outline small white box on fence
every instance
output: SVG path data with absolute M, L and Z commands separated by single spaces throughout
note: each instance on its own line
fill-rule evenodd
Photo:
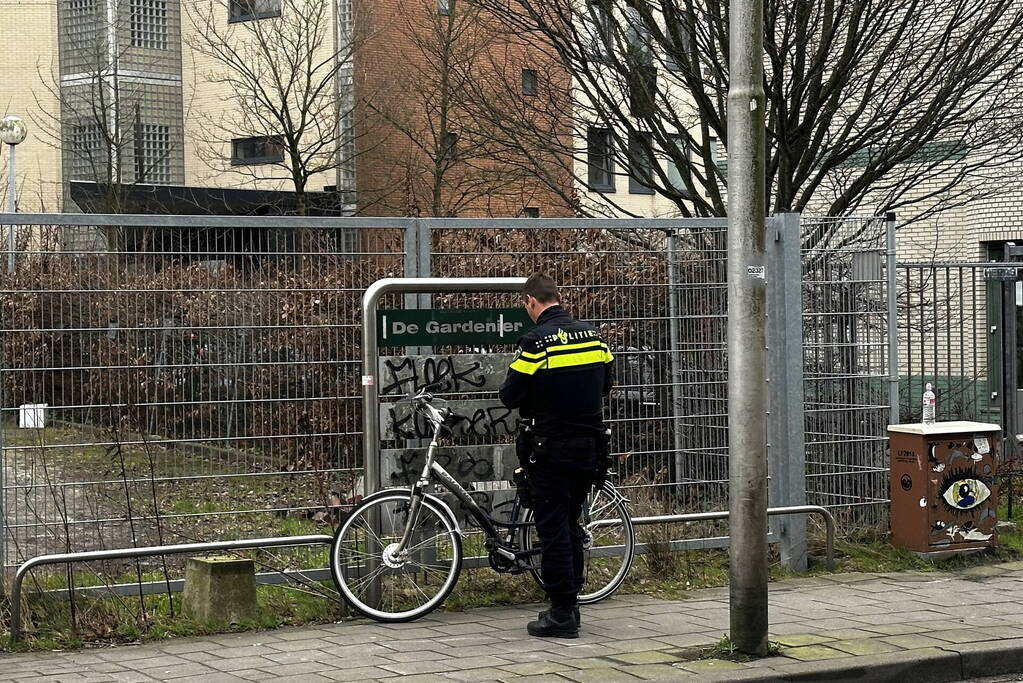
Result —
M 49 404 L 24 404 L 20 406 L 19 417 L 19 428 L 26 429 L 43 429 L 46 425 L 46 409 Z

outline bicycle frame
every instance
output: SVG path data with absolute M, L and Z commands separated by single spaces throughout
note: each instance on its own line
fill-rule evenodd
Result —
M 444 426 L 444 419 L 440 412 L 427 402 L 421 405 L 428 412 L 428 418 L 434 426 L 434 433 L 427 450 L 424 466 L 418 479 L 412 487 L 410 510 L 405 529 L 394 553 L 398 554 L 404 551 L 411 537 L 411 532 L 417 520 L 425 489 L 429 486 L 431 473 L 440 484 L 458 498 L 489 538 L 499 540 L 501 535 L 498 527 L 509 529 L 509 538 L 513 529 L 529 525 L 529 523 L 507 522 L 500 522 L 487 515 L 467 491 L 434 458 Z M 517 500 L 511 518 L 517 517 L 518 505 Z M 515 554 L 510 552 L 504 553 L 508 559 L 515 559 Z M 459 527 L 459 533 L 464 534 Z

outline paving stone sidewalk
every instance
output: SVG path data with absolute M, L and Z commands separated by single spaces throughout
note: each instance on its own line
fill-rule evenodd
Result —
M 529 637 L 523 627 L 535 614 L 536 607 L 490 609 L 434 614 L 413 623 L 385 625 L 359 620 L 332 625 L 163 641 L 146 645 L 89 649 L 77 652 L 0 655 L 0 680 L 5 681 L 250 681 L 398 681 L 489 681 L 522 680 L 573 681 L 704 680 L 851 680 L 953 681 L 1023 670 L 1023 561 L 954 572 L 834 575 L 826 578 L 799 578 L 771 584 L 771 638 L 781 645 L 780 655 L 748 663 L 711 659 L 691 660 L 693 648 L 717 643 L 728 628 L 727 589 L 698 590 L 680 602 L 639 595 L 618 596 L 583 610 L 583 629 L 580 639 L 551 641 Z

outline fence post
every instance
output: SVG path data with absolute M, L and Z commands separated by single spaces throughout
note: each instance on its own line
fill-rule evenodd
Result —
M 770 383 L 768 431 L 769 440 L 768 451 L 770 474 L 769 493 L 771 507 L 799 506 L 806 505 L 803 391 L 802 272 L 800 221 L 799 213 L 778 214 L 769 221 L 767 248 L 767 295 L 768 379 Z M 782 564 L 791 570 L 802 571 L 807 567 L 806 521 L 804 516 L 787 516 L 771 520 L 771 529 L 778 541 Z
M 1002 354 L 1002 381 L 1001 385 L 1002 397 L 1002 464 L 1009 464 L 1007 486 L 1007 518 L 1011 520 L 1014 513 L 1014 483 L 1016 450 L 1018 377 L 1017 359 L 1018 345 L 1016 288 L 1019 269 L 1015 269 L 1017 275 L 1011 280 L 1002 280 L 1002 306 L 1001 335 L 1003 347 Z M 1018 262 L 1023 259 L 1023 246 L 1019 246 L 1012 242 L 1005 243 L 1003 260 L 1007 262 Z
M 890 424 L 900 424 L 899 390 L 898 329 L 897 289 L 898 285 L 897 275 L 896 228 L 896 215 L 893 211 L 886 214 L 886 277 L 887 285 L 888 345 L 889 396 L 890 410 Z
M 677 297 L 678 282 L 676 267 L 676 228 L 667 228 L 666 248 L 669 310 L 669 339 L 670 347 L 669 354 L 671 385 L 671 399 L 673 423 L 674 471 L 672 478 L 677 484 L 681 483 L 683 474 L 682 437 L 683 424 L 680 392 L 681 382 L 681 365 L 679 356 L 680 332 L 679 308 Z M 676 490 L 680 493 L 683 487 L 679 485 Z

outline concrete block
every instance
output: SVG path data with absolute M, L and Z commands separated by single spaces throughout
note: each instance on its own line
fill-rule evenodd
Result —
M 182 607 L 185 614 L 201 622 L 234 624 L 257 618 L 255 569 L 253 560 L 230 557 L 201 557 L 189 559 L 187 564 Z

